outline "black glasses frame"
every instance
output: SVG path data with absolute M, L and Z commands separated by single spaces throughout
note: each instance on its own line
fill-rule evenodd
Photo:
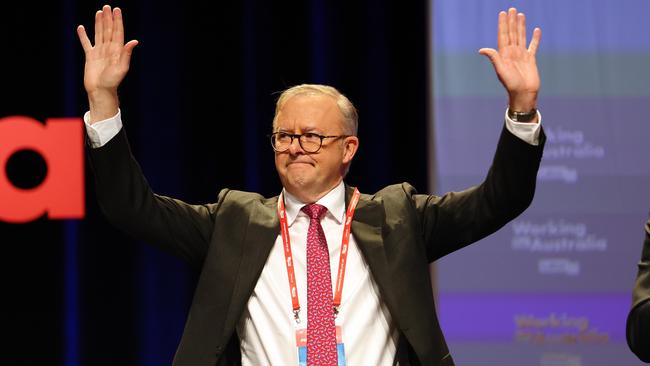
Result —
M 274 151 L 279 152 L 284 152 L 288 150 L 293 142 L 294 139 L 297 138 L 300 146 L 305 152 L 310 153 L 315 153 L 319 151 L 322 147 L 324 139 L 331 138 L 335 139 L 344 138 L 352 135 L 322 135 L 315 133 L 293 134 L 285 132 L 275 132 L 267 136 L 270 138 L 271 145 Z M 306 149 L 303 145 L 303 136 L 318 137 L 320 141 L 318 148 L 312 151 Z M 290 142 L 285 149 L 277 149 L 274 143 L 275 139 L 278 134 L 282 134 L 291 138 Z

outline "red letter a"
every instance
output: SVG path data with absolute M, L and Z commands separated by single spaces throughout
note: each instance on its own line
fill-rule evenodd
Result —
M 53 219 L 76 219 L 84 216 L 83 128 L 81 118 L 48 119 L 45 125 L 32 118 L 21 116 L 0 118 L 0 220 L 15 223 L 22 223 L 34 220 L 46 213 Z M 10 156 L 19 150 L 34 150 L 42 156 L 48 166 L 47 175 L 40 185 L 31 189 L 23 189 L 15 187 L 6 176 L 6 163 Z

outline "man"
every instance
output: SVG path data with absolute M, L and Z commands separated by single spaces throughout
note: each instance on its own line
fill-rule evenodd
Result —
M 637 355 L 639 359 L 650 364 L 650 261 L 650 218 L 645 225 L 645 238 L 643 246 L 641 260 L 638 264 L 638 271 L 636 281 L 633 292 L 633 303 L 627 319 L 627 343 L 631 350 Z
M 275 153 L 275 165 L 284 189 L 278 197 L 266 198 L 254 193 L 223 189 L 214 204 L 194 205 L 152 193 L 130 151 L 118 108 L 117 88 L 128 71 L 130 58 L 137 41 L 124 42 L 121 10 L 106 6 L 95 16 L 95 46 L 91 44 L 82 25 L 77 29 L 86 57 L 84 84 L 88 94 L 90 111 L 84 116 L 91 145 L 90 159 L 95 177 L 98 200 L 105 215 L 116 226 L 138 238 L 173 252 L 201 271 L 185 328 L 173 365 L 343 365 L 453 365 L 435 313 L 428 268 L 432 261 L 493 233 L 522 212 L 532 201 L 544 140 L 536 108 L 539 78 L 534 57 L 542 31 L 535 29 L 530 46 L 526 48 L 525 16 L 514 9 L 499 14 L 498 49 L 480 49 L 480 53 L 489 57 L 509 96 L 509 110 L 492 166 L 484 182 L 467 190 L 438 196 L 420 195 L 407 183 L 389 186 L 373 195 L 359 194 L 357 190 L 344 184 L 343 179 L 358 148 L 357 113 L 351 102 L 333 87 L 304 84 L 286 90 L 277 101 L 271 140 Z

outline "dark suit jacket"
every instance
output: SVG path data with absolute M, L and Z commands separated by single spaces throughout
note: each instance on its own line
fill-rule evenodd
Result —
M 200 275 L 181 341 L 174 359 L 174 365 L 183 366 L 240 365 L 239 343 L 236 327 L 279 232 L 279 222 L 276 211 L 277 197 L 265 198 L 258 194 L 225 189 L 220 192 L 215 203 L 200 205 L 190 205 L 179 200 L 153 194 L 130 150 L 123 130 L 102 148 L 90 149 L 89 154 L 95 177 L 97 194 L 100 206 L 110 222 L 133 236 L 169 251 L 187 261 L 199 271 Z M 529 205 L 534 195 L 537 172 L 541 158 L 544 141 L 543 132 L 539 146 L 531 146 L 514 136 L 504 128 L 488 175 L 482 184 L 460 192 L 453 192 L 440 196 L 417 194 L 414 188 L 405 183 L 389 186 L 372 195 L 363 194 L 357 206 L 352 225 L 352 232 L 400 332 L 398 356 L 401 365 L 453 365 L 435 311 L 429 272 L 429 263 L 492 233 L 517 216 Z M 352 190 L 347 186 L 346 201 L 350 198 Z
M 650 260 L 650 218 L 645 225 L 645 238 L 643 246 L 641 259 L 638 265 L 638 271 L 633 293 L 633 300 L 632 307 L 628 315 L 626 326 L 627 342 L 631 350 L 644 362 L 650 362 Z

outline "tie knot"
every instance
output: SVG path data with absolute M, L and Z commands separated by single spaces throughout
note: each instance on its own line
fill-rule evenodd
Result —
M 319 204 L 313 203 L 303 206 L 301 210 L 307 214 L 311 219 L 316 219 L 320 220 L 320 218 L 324 215 L 327 210 L 327 208 Z

